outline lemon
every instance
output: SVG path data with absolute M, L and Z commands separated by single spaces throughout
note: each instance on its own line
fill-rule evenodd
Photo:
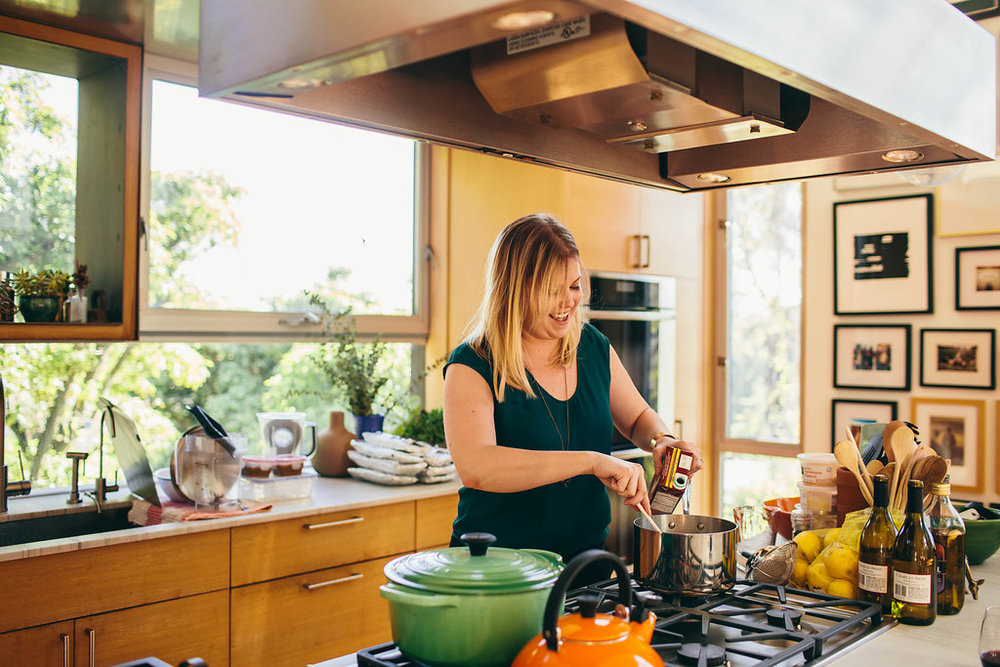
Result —
M 838 597 L 854 599 L 856 596 L 856 589 L 853 583 L 845 579 L 835 578 L 829 582 L 827 589 L 827 594 Z
M 825 562 L 828 573 L 835 579 L 842 579 L 850 581 L 856 580 L 858 567 L 858 556 L 851 548 L 844 545 L 839 544 L 830 548 L 825 557 Z
M 824 548 L 829 546 L 838 540 L 841 533 L 841 528 L 833 528 L 828 531 L 824 537 L 822 544 Z
M 812 531 L 803 531 L 794 536 L 793 539 L 797 545 L 797 553 L 811 563 L 818 555 L 822 548 L 822 542 L 818 535 Z
M 791 578 L 794 583 L 802 585 L 807 583 L 807 570 L 809 563 L 803 558 L 797 558 Z
M 832 580 L 824 563 L 809 563 L 806 574 L 808 583 L 811 589 L 823 592 L 827 592 L 827 588 Z

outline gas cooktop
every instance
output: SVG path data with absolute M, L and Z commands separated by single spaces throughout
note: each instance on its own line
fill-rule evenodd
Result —
M 667 596 L 646 606 L 657 615 L 656 629 L 651 642 L 667 667 L 721 665 L 725 667 L 758 666 L 818 666 L 828 663 L 853 644 L 881 632 L 893 623 L 882 618 L 880 605 L 740 579 L 730 591 L 701 598 Z M 568 614 L 579 611 L 580 594 L 597 594 L 601 599 L 598 612 L 611 613 L 618 603 L 618 583 L 612 579 L 568 592 L 565 610 Z M 359 651 L 356 658 L 359 666 L 407 666 L 418 664 L 405 658 L 391 642 Z M 633 581 L 633 590 L 643 590 Z

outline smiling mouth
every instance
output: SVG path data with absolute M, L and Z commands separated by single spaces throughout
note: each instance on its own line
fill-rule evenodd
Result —
M 555 320 L 562 323 L 567 321 L 569 316 L 569 312 L 559 314 L 551 314 L 550 317 Z

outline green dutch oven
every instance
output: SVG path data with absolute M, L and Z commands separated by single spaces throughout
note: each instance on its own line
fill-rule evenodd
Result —
M 393 639 L 402 653 L 411 659 L 431 667 L 508 666 L 525 644 L 541 631 L 543 616 L 549 592 L 562 570 L 561 556 L 548 551 L 527 549 L 489 548 L 497 539 L 489 533 L 466 533 L 459 538 L 467 546 L 420 552 L 399 557 L 388 563 L 383 570 L 390 582 L 380 587 L 381 595 L 389 601 Z

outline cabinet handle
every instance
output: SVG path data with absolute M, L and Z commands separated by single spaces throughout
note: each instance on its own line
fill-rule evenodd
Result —
M 96 639 L 96 631 L 91 628 L 85 628 L 84 632 L 88 637 L 88 648 L 89 652 L 88 667 L 95 667 L 96 665 L 95 657 Z
M 639 268 L 648 268 L 650 265 L 650 235 L 640 235 L 640 263 Z M 645 261 L 642 260 L 642 251 L 643 245 L 645 248 Z
M 349 519 L 315 524 L 303 524 L 303 528 L 307 530 L 312 530 L 324 528 L 334 527 L 357 523 L 364 521 L 364 517 L 360 516 L 356 516 Z
M 304 583 L 303 588 L 310 591 L 327 586 L 339 584 L 361 579 L 364 575 L 361 573 L 354 573 L 352 574 L 341 578 L 315 583 Z
M 63 659 L 64 667 L 72 667 L 70 635 L 66 633 L 60 633 L 60 639 L 63 645 Z

